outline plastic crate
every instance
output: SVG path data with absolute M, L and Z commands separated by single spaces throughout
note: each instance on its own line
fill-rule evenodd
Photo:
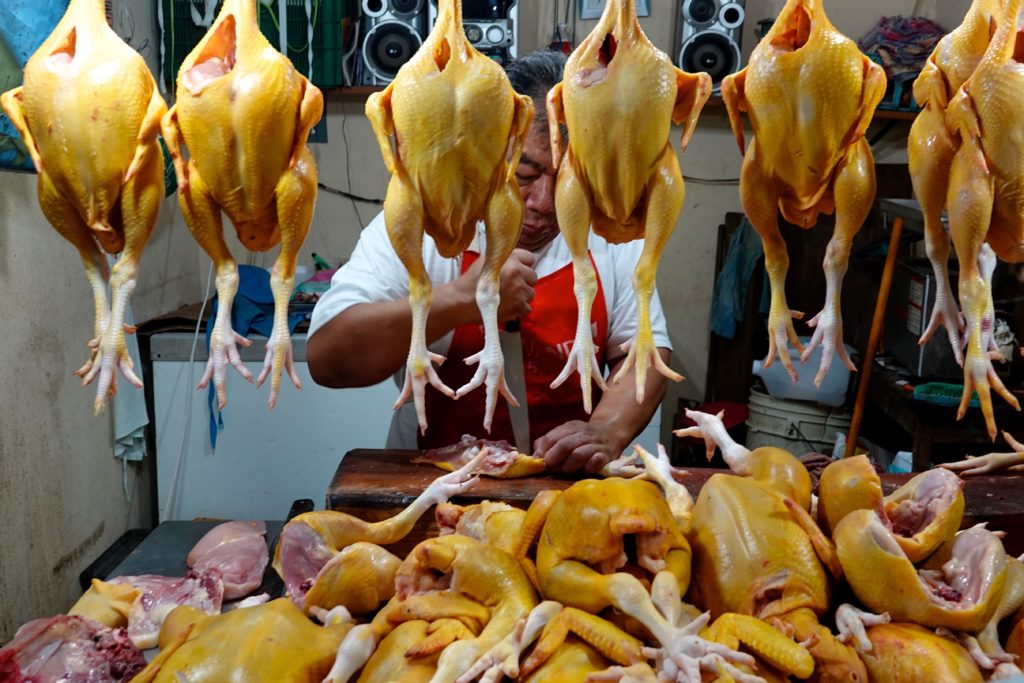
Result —
M 356 7 L 352 0 L 310 0 L 310 17 L 307 17 L 305 0 L 286 0 L 288 34 L 287 55 L 297 70 L 308 77 L 310 72 L 308 44 L 308 26 L 311 19 L 314 23 L 313 38 L 313 83 L 320 87 L 338 87 L 344 85 L 342 62 L 344 50 L 344 36 L 350 21 L 350 11 Z M 167 88 L 172 89 L 182 62 L 205 34 L 208 27 L 195 25 L 190 6 L 194 6 L 199 13 L 203 14 L 203 0 L 161 0 L 163 16 L 163 74 Z M 261 30 L 275 48 L 280 49 L 280 22 L 277 16 L 277 0 L 272 0 L 271 8 L 260 2 L 259 21 Z M 220 11 L 221 3 L 217 3 L 216 12 Z

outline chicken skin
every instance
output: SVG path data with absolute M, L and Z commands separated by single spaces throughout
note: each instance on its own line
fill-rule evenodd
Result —
M 484 384 L 486 389 L 485 429 L 489 430 L 499 392 L 510 404 L 519 405 L 505 383 L 498 331 L 499 273 L 518 240 L 524 207 L 514 173 L 533 114 L 532 99 L 515 94 L 501 66 L 472 47 L 462 28 L 462 0 L 440 0 L 438 18 L 427 40 L 386 89 L 368 98 L 365 112 L 374 129 L 386 167 L 392 174 L 384 205 L 385 221 L 391 242 L 410 275 L 410 303 L 412 310 L 412 335 L 405 384 L 395 407 L 413 397 L 421 431 L 426 432 L 425 391 L 427 382 L 447 396 L 461 397 Z M 422 243 L 424 232 L 434 239 L 441 256 L 454 257 L 463 253 L 476 235 L 476 223 L 482 218 L 487 228 L 484 262 L 475 294 L 485 330 L 484 349 L 464 360 L 479 367 L 471 380 L 455 392 L 441 381 L 430 363 L 444 360 L 427 351 L 426 322 L 433 292 L 423 264 Z M 506 156 L 511 142 L 511 159 Z
M 855 369 L 843 346 L 840 290 L 853 239 L 867 216 L 876 193 L 873 157 L 864 135 L 885 89 L 885 74 L 829 22 L 821 0 L 788 0 L 771 29 L 754 50 L 746 68 L 723 79 L 722 93 L 741 152 L 745 146 L 741 112 L 747 112 L 755 137 L 745 153 L 740 182 L 741 203 L 746 214 L 762 239 L 772 294 L 768 325 L 769 349 L 764 365 L 770 366 L 777 355 L 794 381 L 798 378 L 788 351 L 789 341 L 802 351 L 805 362 L 816 347 L 822 346 L 822 359 L 814 381 L 819 387 L 836 355 L 851 370 Z M 777 223 L 780 208 L 786 220 L 807 230 L 815 225 L 819 214 L 836 212 L 836 226 L 825 255 L 826 293 L 824 309 L 808 323 L 816 329 L 806 350 L 802 348 L 791 321 L 802 316 L 787 306 L 784 287 L 789 258 Z
M 654 345 L 649 312 L 658 261 L 682 211 L 685 192 L 678 159 L 668 140 L 671 123 L 684 126 L 680 145 L 684 151 L 711 90 L 711 78 L 706 73 L 688 74 L 674 67 L 668 57 L 651 43 L 639 25 L 633 0 L 609 0 L 596 27 L 572 54 L 565 67 L 563 81 L 549 92 L 547 104 L 553 161 L 558 170 L 555 201 L 560 230 L 572 252 L 578 315 L 575 339 L 564 369 L 551 385 L 556 388 L 578 370 L 587 414 L 592 411 L 591 381 L 606 389 L 598 365 L 591 330 L 591 306 L 597 291 L 596 273 L 586 250 L 590 229 L 613 244 L 644 238 L 644 248 L 633 276 L 637 302 L 637 330 L 615 380 L 635 366 L 637 400 L 643 401 L 646 371 L 652 365 L 665 376 L 680 382 L 683 378 L 663 363 Z M 561 125 L 568 127 L 568 145 L 563 145 Z
M 253 378 L 240 359 L 236 344 L 246 346 L 250 343 L 231 328 L 231 306 L 239 281 L 236 263 L 223 237 L 222 212 L 232 221 L 242 244 L 249 250 L 264 251 L 282 245 L 270 278 L 274 299 L 274 325 L 263 367 L 255 383 L 271 378 L 270 409 L 276 405 L 283 370 L 301 388 L 294 366 L 287 322 L 287 304 L 293 288 L 295 264 L 312 219 L 317 187 L 316 167 L 306 144 L 309 132 L 323 114 L 323 94 L 296 70 L 288 59 L 273 49 L 259 30 L 256 0 L 227 0 L 209 31 L 182 63 L 177 82 L 177 101 L 160 124 L 173 158 L 178 180 L 180 205 L 192 235 L 214 261 L 219 306 L 211 337 L 209 362 L 199 386 L 203 389 L 212 378 L 220 409 L 226 405 L 226 371 L 228 363 L 250 382 Z M 182 144 L 189 150 L 187 163 L 183 155 Z
M 116 391 L 116 369 L 134 386 L 142 388 L 125 345 L 125 310 L 136 283 L 140 256 L 152 232 L 164 192 L 163 159 L 156 137 L 166 106 L 142 57 L 123 41 L 107 24 L 103 0 L 71 0 L 63 18 L 25 65 L 23 85 L 0 95 L 0 105 L 20 134 L 38 172 L 38 196 L 42 212 L 54 228 L 79 251 L 94 296 L 95 322 L 88 361 L 74 373 L 87 385 L 98 379 L 94 410 L 98 414 Z M 106 254 L 122 254 L 113 268 L 109 270 Z

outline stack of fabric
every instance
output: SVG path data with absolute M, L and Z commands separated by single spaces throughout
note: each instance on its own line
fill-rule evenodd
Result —
M 858 45 L 862 51 L 870 55 L 877 55 L 889 80 L 901 80 L 915 77 L 922 70 L 925 63 L 937 43 L 947 33 L 943 28 L 931 20 L 921 17 L 894 16 L 881 18 L 876 26 L 858 41 Z

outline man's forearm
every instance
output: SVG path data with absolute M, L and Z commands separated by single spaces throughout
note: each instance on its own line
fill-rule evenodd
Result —
M 311 375 L 318 384 L 333 388 L 368 386 L 380 382 L 395 373 L 404 363 L 408 355 L 411 332 L 411 310 L 407 299 L 394 301 L 358 304 L 347 309 L 320 328 L 307 342 L 307 358 Z M 426 334 L 428 343 L 438 339 L 456 326 L 472 322 L 478 314 L 472 295 L 468 296 L 454 282 L 434 287 L 432 306 L 428 316 Z
M 636 383 L 635 366 L 617 382 L 611 382 L 625 358 L 623 357 L 614 363 L 609 374 L 609 387 L 595 407 L 589 422 L 594 423 L 600 422 L 610 425 L 620 437 L 621 446 L 624 450 L 648 423 L 664 397 L 667 386 L 667 379 L 653 368 L 649 368 L 646 374 L 644 399 L 639 404 L 636 399 Z M 667 364 L 670 354 L 669 349 L 659 348 L 658 352 Z

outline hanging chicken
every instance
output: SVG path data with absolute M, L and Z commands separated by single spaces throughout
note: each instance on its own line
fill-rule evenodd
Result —
M 555 203 L 560 229 L 572 253 L 578 312 L 577 329 L 569 360 L 551 387 L 561 385 L 575 369 L 579 372 L 585 411 L 591 412 L 591 381 L 606 389 L 596 357 L 591 330 L 591 306 L 597 290 L 595 270 L 586 250 L 590 228 L 612 244 L 644 238 L 644 247 L 633 278 L 638 308 L 637 331 L 615 381 L 635 366 L 637 400 L 643 400 L 646 372 L 652 363 L 659 372 L 677 381 L 684 379 L 661 360 L 653 341 L 649 311 L 659 257 L 680 216 L 685 194 L 678 159 L 668 140 L 671 123 L 684 126 L 680 146 L 684 151 L 711 90 L 711 78 L 707 73 L 689 74 L 673 67 L 669 58 L 648 40 L 637 19 L 634 0 L 609 0 L 596 27 L 572 54 L 565 67 L 563 82 L 551 90 L 547 104 L 554 166 L 559 167 Z M 563 145 L 560 126 L 568 126 L 568 145 Z
M 119 38 L 106 22 L 103 0 L 71 0 L 63 18 L 26 64 L 23 85 L 0 95 L 0 104 L 20 134 L 38 172 L 38 198 L 44 215 L 57 231 L 77 249 L 85 267 L 95 302 L 94 338 L 89 342 L 90 357 L 76 373 L 86 386 L 98 378 L 94 410 L 98 414 L 116 390 L 115 368 L 135 387 L 142 387 L 125 346 L 125 309 L 136 282 L 139 259 L 153 229 L 164 192 L 163 159 L 156 137 L 166 106 L 142 57 Z M 122 254 L 110 271 L 105 254 Z
M 257 385 L 271 377 L 270 408 L 276 405 L 282 373 L 286 369 L 295 387 L 302 387 L 294 367 L 287 321 L 287 306 L 293 287 L 296 258 L 312 219 L 317 187 L 316 165 L 306 145 L 307 135 L 323 114 L 323 94 L 294 68 L 288 59 L 273 49 L 258 29 L 256 0 L 226 0 L 210 30 L 183 62 L 178 74 L 176 103 L 162 120 L 162 131 L 172 155 L 178 179 L 180 205 L 192 235 L 214 261 L 219 307 L 211 336 L 209 361 L 199 386 L 204 388 L 212 378 L 220 409 L 226 404 L 226 370 L 229 363 L 250 382 L 252 377 L 239 358 L 236 343 L 247 347 L 250 342 L 231 329 L 231 305 L 238 286 L 237 266 L 223 237 L 222 212 L 232 221 L 243 246 L 252 251 L 267 251 L 280 243 L 281 250 L 270 277 L 274 300 L 274 327 Z M 182 144 L 188 149 L 188 161 L 183 157 Z
M 425 391 L 427 382 L 446 395 L 460 397 L 485 383 L 486 393 L 484 427 L 489 431 L 499 391 L 513 406 L 519 403 L 506 386 L 497 325 L 500 269 L 516 245 L 521 225 L 523 204 L 514 173 L 534 112 L 531 98 L 515 94 L 500 65 L 471 46 L 462 29 L 462 0 L 440 0 L 438 18 L 427 40 L 386 89 L 369 97 L 365 112 L 374 129 L 386 167 L 392 175 L 384 205 L 386 226 L 395 251 L 410 274 L 410 303 L 412 310 L 412 335 L 405 383 L 395 408 L 413 396 L 421 432 L 426 432 Z M 444 257 L 461 255 L 476 235 L 476 223 L 483 218 L 486 228 L 484 263 L 475 295 L 484 324 L 484 349 L 465 361 L 479 364 L 471 380 L 455 392 L 441 381 L 430 363 L 444 360 L 426 349 L 426 322 L 433 292 L 422 260 L 422 235 L 426 231 Z M 514 144 L 510 159 L 507 155 L 509 143 Z
M 886 87 L 884 72 L 859 51 L 857 45 L 837 31 L 824 12 L 822 0 L 788 0 L 771 29 L 752 52 L 747 68 L 723 79 L 722 94 L 739 147 L 744 152 L 744 132 L 740 112 L 747 112 L 755 137 L 745 154 L 740 181 L 741 200 L 745 213 L 763 240 L 772 296 L 768 325 L 769 349 L 765 365 L 773 364 L 776 353 L 794 382 L 798 378 L 789 355 L 788 341 L 801 350 L 804 362 L 816 347 L 822 346 L 821 363 L 814 382 L 819 387 L 836 354 L 851 371 L 855 369 L 843 347 L 840 292 L 853 238 L 867 216 L 875 195 L 874 160 L 864 135 Z M 816 329 L 806 350 L 801 346 L 791 320 L 802 315 L 787 308 L 784 286 L 789 257 L 777 223 L 780 208 L 786 220 L 805 229 L 813 227 L 820 213 L 836 212 L 836 226 L 825 255 L 826 293 L 824 309 L 808 323 Z
M 964 366 L 964 388 L 957 419 L 965 414 L 973 393 L 977 391 L 990 438 L 995 439 L 996 428 L 990 391 L 993 389 L 1019 411 L 1019 402 L 994 371 L 989 351 L 992 343 L 995 322 L 990 282 L 995 257 L 1016 263 L 1024 261 L 1024 136 L 1024 56 L 1018 46 L 1022 33 L 1019 29 L 1021 0 L 1003 0 L 998 28 L 978 66 L 950 103 L 946 121 L 956 137 L 957 150 L 952 162 L 947 202 L 951 232 L 959 263 L 959 297 L 967 328 L 967 348 Z
M 962 325 L 958 308 L 951 292 L 947 262 L 951 243 L 941 223 L 941 214 L 946 205 L 950 168 L 955 150 L 953 136 L 947 127 L 946 112 L 949 102 L 973 72 L 985 51 L 991 38 L 991 24 L 1000 18 L 999 0 L 974 0 L 961 25 L 940 40 L 914 84 L 914 98 L 923 108 L 911 127 L 908 143 L 908 162 L 915 193 L 921 205 L 924 219 L 927 250 L 936 278 L 935 302 L 929 323 L 921 337 L 921 344 L 926 343 L 940 326 L 944 327 L 957 362 L 962 365 L 961 331 Z

